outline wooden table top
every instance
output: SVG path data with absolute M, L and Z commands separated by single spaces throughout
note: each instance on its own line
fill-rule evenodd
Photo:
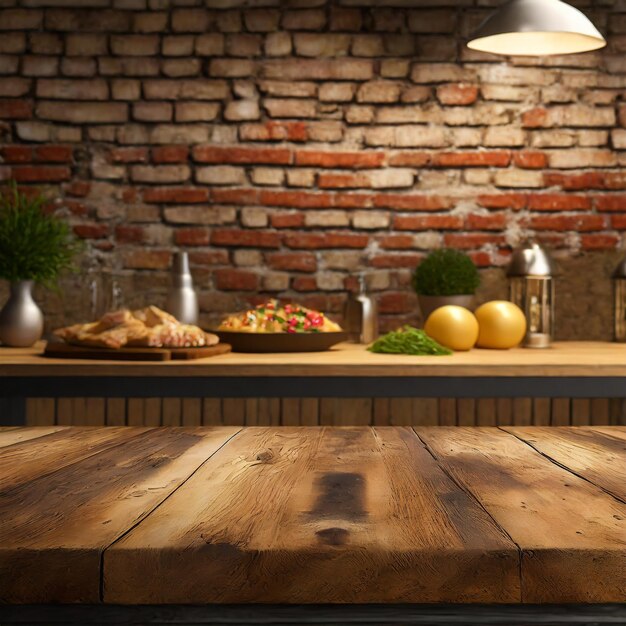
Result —
M 239 376 L 260 377 L 301 376 L 306 377 L 329 376 L 517 376 L 580 376 L 589 377 L 626 376 L 626 344 L 603 342 L 561 342 L 546 350 L 519 348 L 505 351 L 476 349 L 447 356 L 419 356 L 374 354 L 367 351 L 364 346 L 345 343 L 325 352 L 309 353 L 242 354 L 234 353 L 190 361 L 151 362 L 97 361 L 46 358 L 42 356 L 43 342 L 30 349 L 0 348 L 0 376 L 125 376 L 148 377 L 156 376 L 189 377 Z
M 43 428 L 0 429 L 0 603 L 111 603 L 116 604 L 293 603 L 605 603 L 626 601 L 626 427 L 540 428 L 232 428 Z

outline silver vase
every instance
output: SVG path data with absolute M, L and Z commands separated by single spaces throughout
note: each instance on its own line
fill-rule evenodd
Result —
M 30 347 L 42 337 L 44 326 L 44 318 L 41 310 L 33 299 L 32 292 L 34 281 L 24 281 L 10 283 L 10 296 L 0 314 L 0 342 L 6 346 L 17 347 Z
M 199 315 L 199 306 L 197 296 L 193 286 L 193 282 L 189 267 L 188 253 L 184 252 L 175 254 L 172 271 L 172 283 L 167 297 L 166 310 L 181 322 L 188 324 L 197 324 Z

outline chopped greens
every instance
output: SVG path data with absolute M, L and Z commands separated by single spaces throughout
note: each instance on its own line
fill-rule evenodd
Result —
M 395 331 L 391 331 L 378 339 L 367 350 L 376 353 L 405 354 L 416 355 L 451 355 L 452 351 L 438 343 L 430 337 L 422 330 L 407 325 Z

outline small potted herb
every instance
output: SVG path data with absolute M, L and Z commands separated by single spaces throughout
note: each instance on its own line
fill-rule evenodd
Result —
M 431 252 L 425 260 L 421 262 L 414 274 L 413 280 L 424 322 L 435 309 L 445 305 L 458 305 L 469 309 L 473 309 L 474 294 L 480 282 L 480 278 L 476 267 L 470 258 L 462 252 L 454 249 L 442 249 Z
M 75 239 L 68 224 L 58 217 L 46 212 L 44 208 L 48 200 L 40 194 L 32 197 L 19 191 L 14 181 L 0 195 L 0 278 L 10 282 L 10 297 L 0 313 L 0 340 L 4 345 L 16 347 L 29 347 L 42 337 L 43 329 L 43 314 L 32 298 L 32 290 L 35 282 L 53 288 L 60 273 L 71 266 L 73 257 L 81 248 L 81 242 Z

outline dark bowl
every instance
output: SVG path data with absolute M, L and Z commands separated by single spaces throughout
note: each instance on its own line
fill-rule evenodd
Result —
M 231 344 L 233 352 L 262 353 L 309 352 L 323 351 L 327 350 L 336 344 L 348 340 L 348 333 L 344 332 L 310 333 L 254 333 L 230 331 L 212 330 L 210 332 L 219 336 L 221 342 Z

